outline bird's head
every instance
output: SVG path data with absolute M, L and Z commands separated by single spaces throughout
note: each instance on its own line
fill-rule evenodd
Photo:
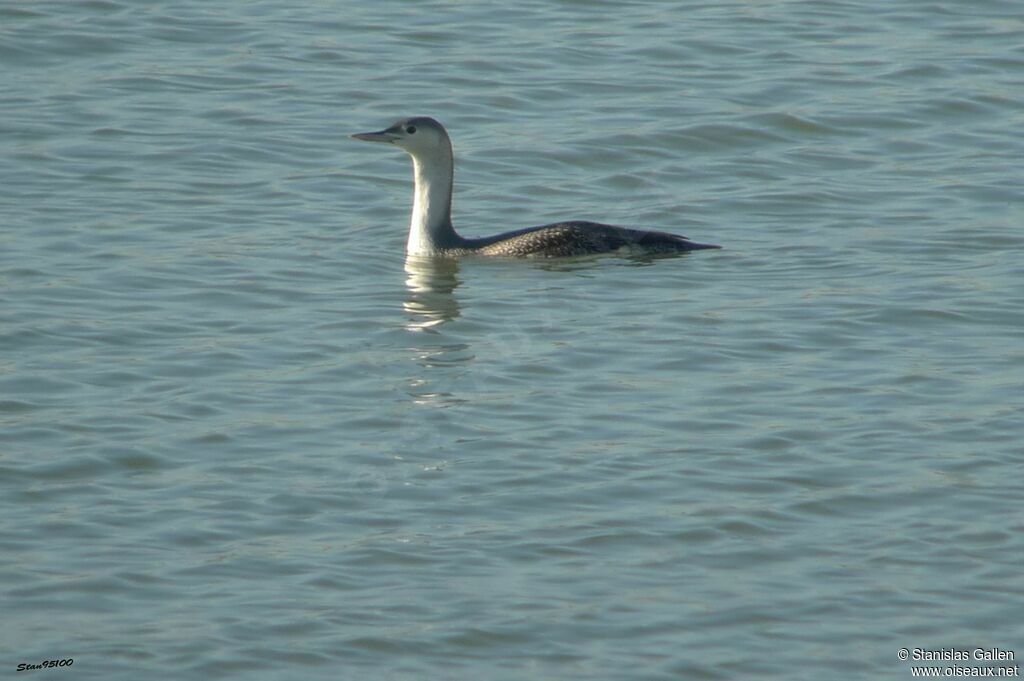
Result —
M 448 135 L 443 126 L 433 118 L 421 116 L 401 119 L 382 131 L 352 134 L 351 138 L 359 140 L 392 144 L 401 148 L 414 157 L 425 157 L 446 152 L 450 153 L 451 145 Z

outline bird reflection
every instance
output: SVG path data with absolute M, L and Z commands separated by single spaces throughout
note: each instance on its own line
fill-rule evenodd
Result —
M 462 283 L 458 277 L 458 261 L 451 259 L 440 259 L 416 256 L 408 256 L 405 262 L 406 282 L 408 297 L 402 306 L 410 316 L 406 326 L 411 331 L 430 331 L 441 325 L 458 317 L 460 313 L 458 302 L 452 292 Z
M 419 335 L 410 338 L 409 349 L 414 360 L 420 367 L 420 373 L 409 381 L 406 392 L 417 407 L 447 408 L 463 401 L 449 389 L 464 371 L 463 367 L 472 362 L 474 355 L 467 343 L 447 337 L 441 331 L 442 325 L 461 316 L 459 305 L 453 291 L 462 283 L 458 277 L 458 264 L 457 260 L 408 256 L 405 263 L 407 295 L 402 307 L 407 314 L 406 328 L 410 331 L 431 334 L 426 337 Z

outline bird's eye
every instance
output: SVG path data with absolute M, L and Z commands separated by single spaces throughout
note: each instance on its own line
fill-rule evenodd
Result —
M 411 125 L 407 127 L 406 128 L 406 132 L 409 134 L 414 134 L 416 131 L 416 127 Z

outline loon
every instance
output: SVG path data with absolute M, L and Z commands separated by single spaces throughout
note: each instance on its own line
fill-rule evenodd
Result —
M 451 218 L 454 164 L 451 141 L 444 127 L 433 118 L 420 116 L 402 119 L 382 131 L 352 134 L 352 139 L 392 144 L 404 150 L 413 158 L 415 187 L 407 253 L 414 256 L 459 257 L 469 255 L 508 257 L 560 257 L 610 253 L 623 249 L 648 253 L 676 253 L 702 249 L 714 249 L 720 246 L 693 242 L 686 237 L 664 232 L 640 230 L 587 221 L 575 220 L 522 229 L 482 238 L 464 238 L 454 230 Z

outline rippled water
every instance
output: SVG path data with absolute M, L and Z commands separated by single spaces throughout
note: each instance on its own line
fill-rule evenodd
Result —
M 34 671 L 49 678 L 565 679 L 910 678 L 899 648 L 1018 647 L 1024 636 L 1022 481 L 1024 382 L 1024 186 L 1024 17 L 1018 2 L 443 3 L 138 2 L 98 0 L 0 6 L 0 552 L 2 669 L 73 657 L 72 668 Z M 433 114 L 449 126 L 457 150 L 456 226 L 471 237 L 570 217 L 673 230 L 726 249 L 652 260 L 604 258 L 554 262 L 404 260 L 411 176 L 405 155 L 345 138 L 410 114 Z

